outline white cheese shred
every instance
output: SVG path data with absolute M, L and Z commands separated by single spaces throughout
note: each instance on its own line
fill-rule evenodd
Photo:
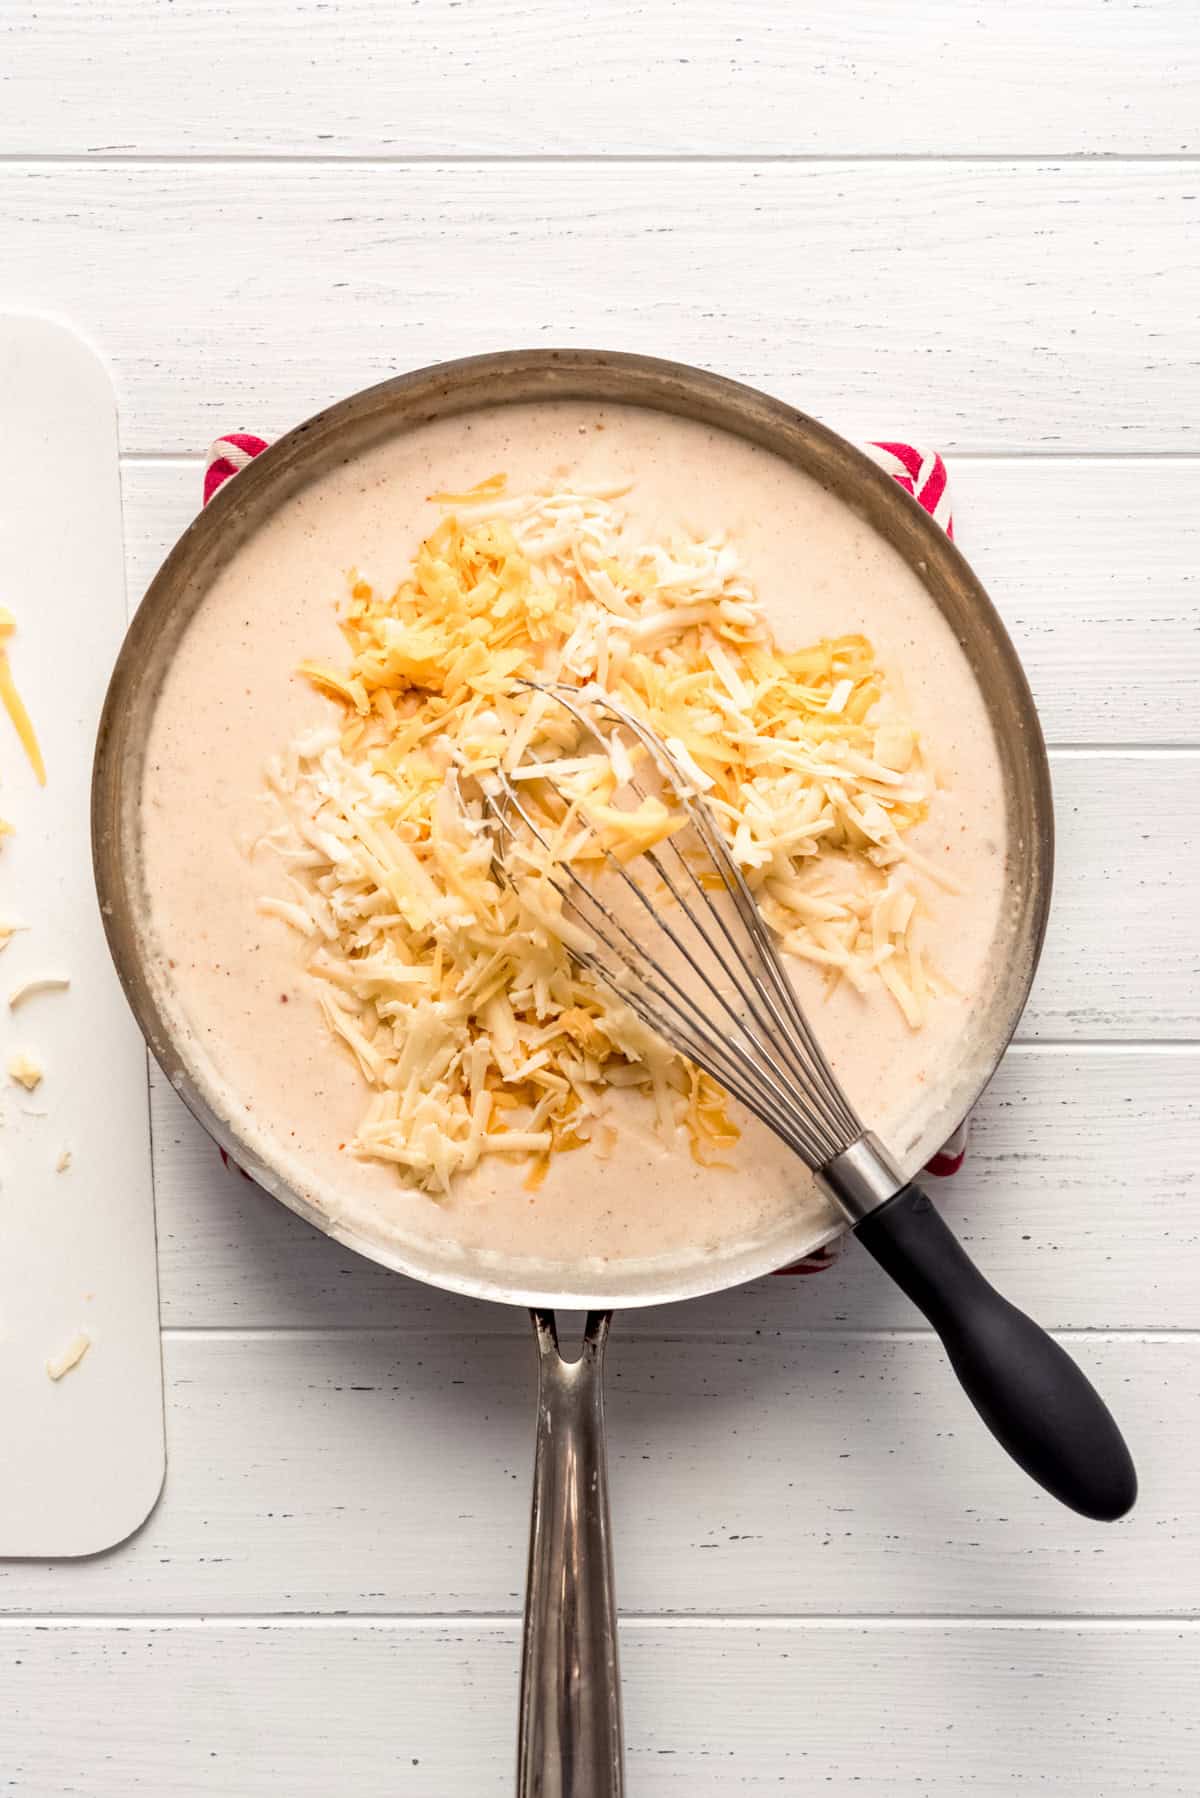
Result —
M 91 1337 L 84 1331 L 80 1331 L 70 1341 L 59 1354 L 46 1361 L 46 1372 L 51 1381 L 58 1382 L 79 1365 L 91 1347 Z
M 44 1076 L 44 1068 L 29 1051 L 17 1051 L 10 1056 L 7 1066 L 10 1079 L 21 1086 L 28 1092 L 33 1092 L 41 1082 Z
M 70 976 L 54 974 L 31 978 L 17 987 L 9 994 L 8 1003 L 10 1010 L 15 1010 L 28 998 L 39 993 L 68 990 L 70 986 Z

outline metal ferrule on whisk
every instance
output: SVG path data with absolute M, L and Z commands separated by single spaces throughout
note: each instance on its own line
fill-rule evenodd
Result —
M 896 1195 L 907 1183 L 883 1146 L 873 1134 L 866 1132 L 816 1172 L 818 1181 L 852 1225 L 856 1225 Z

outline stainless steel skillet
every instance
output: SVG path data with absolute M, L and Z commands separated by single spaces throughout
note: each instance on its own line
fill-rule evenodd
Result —
M 539 1283 L 526 1264 L 441 1252 L 432 1244 L 393 1246 L 349 1229 L 289 1186 L 269 1155 L 214 1111 L 191 1046 L 173 1026 L 152 978 L 146 935 L 139 807 L 147 732 L 158 692 L 175 647 L 218 572 L 248 537 L 306 484 L 391 437 L 486 406 L 558 399 L 632 404 L 693 419 L 759 444 L 806 472 L 862 516 L 917 573 L 962 645 L 986 702 L 1002 760 L 1008 812 L 1008 892 L 991 993 L 973 1024 L 971 1042 L 916 1150 L 931 1150 L 970 1107 L 994 1070 L 1025 1004 L 1043 937 L 1052 877 L 1052 809 L 1044 745 L 1027 684 L 1003 625 L 961 555 L 909 496 L 856 449 L 801 413 L 744 386 L 674 363 L 599 351 L 502 352 L 418 371 L 357 394 L 293 430 L 244 471 L 193 524 L 164 563 L 135 618 L 113 676 L 98 738 L 93 795 L 93 841 L 97 884 L 111 949 L 131 1006 L 157 1059 L 199 1120 L 257 1181 L 313 1224 L 375 1260 L 433 1284 L 532 1308 L 539 1350 L 540 1392 L 522 1699 L 520 1793 L 606 1798 L 621 1791 L 620 1721 L 604 1463 L 601 1376 L 608 1311 L 618 1305 L 659 1303 L 732 1286 L 802 1256 L 824 1240 L 807 1215 L 784 1221 L 767 1238 L 672 1267 L 572 1276 Z M 569 1363 L 558 1352 L 552 1313 L 566 1306 L 591 1310 L 582 1357 Z

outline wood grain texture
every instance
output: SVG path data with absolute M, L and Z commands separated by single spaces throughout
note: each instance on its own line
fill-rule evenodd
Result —
M 394 8 L 360 0 L 239 3 L 236 26 L 207 0 L 105 0 L 82 9 L 71 0 L 10 0 L 0 19 L 0 148 L 11 153 L 316 153 L 321 155 L 711 153 L 1173 153 L 1196 149 L 1197 90 L 1187 0 L 1094 4 L 1092 0 L 1011 0 L 1005 7 L 965 8 L 955 0 L 921 0 L 902 28 L 873 0 L 851 0 L 834 14 L 814 0 L 753 0 L 732 10 L 707 0 L 606 0 L 567 10 L 553 0 L 498 0 L 485 10 L 441 0 Z
M 949 461 L 959 541 L 1007 622 L 1031 682 L 1049 742 L 1188 743 L 1197 737 L 1192 668 L 1200 625 L 1200 461 L 1064 460 L 951 457 Z M 170 547 L 194 517 L 199 504 L 202 465 L 193 460 L 156 462 L 129 458 L 123 472 L 129 599 L 135 605 Z M 906 420 L 877 421 L 875 435 L 907 432 Z M 256 422 L 240 402 L 235 418 L 252 429 Z
M 941 1207 L 999 1287 L 1051 1328 L 1200 1329 L 1200 1296 L 1195 1275 L 1197 1244 L 1195 1146 L 1200 1105 L 1200 1050 L 1047 1052 L 1014 1048 L 973 1115 L 970 1157 L 954 1180 L 930 1182 Z M 527 1331 L 524 1313 L 436 1291 L 379 1268 L 324 1237 L 221 1163 L 214 1146 L 157 1073 L 153 1101 L 163 1318 L 173 1327 L 387 1327 L 412 1332 Z M 767 1279 L 712 1298 L 621 1314 L 621 1335 L 733 1337 L 802 1329 L 917 1327 L 921 1318 L 864 1253 L 849 1245 L 836 1268 L 812 1279 Z
M 623 1338 L 617 1330 L 609 1373 L 610 1456 L 621 1602 L 630 1611 L 686 1614 L 1200 1615 L 1200 1462 L 1181 1450 L 1200 1426 L 1200 1338 L 1079 1336 L 1071 1348 L 1119 1412 L 1142 1475 L 1142 1500 L 1119 1526 L 1091 1525 L 1052 1502 L 1005 1458 L 970 1411 L 937 1344 L 920 1335 L 781 1334 L 728 1341 Z M 7 1613 L 516 1613 L 523 1590 L 535 1378 L 532 1341 L 494 1334 L 449 1337 L 349 1331 L 168 1338 L 168 1475 L 164 1498 L 144 1529 L 123 1549 L 71 1569 L 11 1561 L 0 1566 L 0 1604 Z
M 1011 459 L 949 458 L 957 540 L 1003 616 L 1033 686 L 1045 734 L 1050 743 L 1196 743 L 1200 728 L 1194 685 L 1200 625 L 1200 461 Z
M 1194 1798 L 1197 1738 L 1193 1699 L 1200 1668 L 1200 1635 L 1194 1627 L 949 1626 L 712 1628 L 627 1621 L 622 1628 L 630 1791 L 642 1798 L 825 1792 L 892 1798 L 899 1792 L 1003 1798 L 1031 1789 L 1076 1798 Z M 453 1621 L 426 1625 L 183 1627 L 150 1623 L 46 1630 L 13 1623 L 0 1630 L 0 1662 L 6 1690 L 6 1772 L 22 1798 L 277 1798 L 328 1798 L 332 1792 L 362 1798 L 506 1798 L 512 1787 L 512 1710 L 519 1650 L 516 1625 L 477 1626 Z
M 1057 841 L 1054 902 L 1043 956 L 1020 1032 L 1024 1037 L 1197 1038 L 1200 1007 L 1200 957 L 1194 937 L 1195 900 L 1200 884 L 1200 751 L 1112 753 L 1084 751 L 1051 755 Z M 1171 821 L 1166 842 L 1154 818 L 1165 801 Z
M 586 344 L 675 356 L 764 386 L 861 440 L 893 427 L 947 450 L 1186 451 L 1197 446 L 1200 388 L 1194 297 L 1200 262 L 1200 187 L 1188 163 L 521 164 L 515 165 L 0 164 L 6 302 L 81 315 L 114 364 L 127 451 L 194 451 L 221 430 L 249 425 L 269 437 L 330 400 L 399 370 L 469 352 L 523 344 Z

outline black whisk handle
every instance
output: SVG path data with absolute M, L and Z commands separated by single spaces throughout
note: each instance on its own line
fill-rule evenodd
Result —
M 1060 1344 L 995 1290 L 974 1265 L 927 1195 L 911 1184 L 856 1224 L 857 1238 L 919 1308 L 939 1336 L 963 1388 L 989 1429 L 1014 1460 L 1055 1498 L 1091 1519 L 1113 1521 L 1131 1510 L 1137 1495 L 1137 1475 L 1127 1446 L 1104 1401 Z

